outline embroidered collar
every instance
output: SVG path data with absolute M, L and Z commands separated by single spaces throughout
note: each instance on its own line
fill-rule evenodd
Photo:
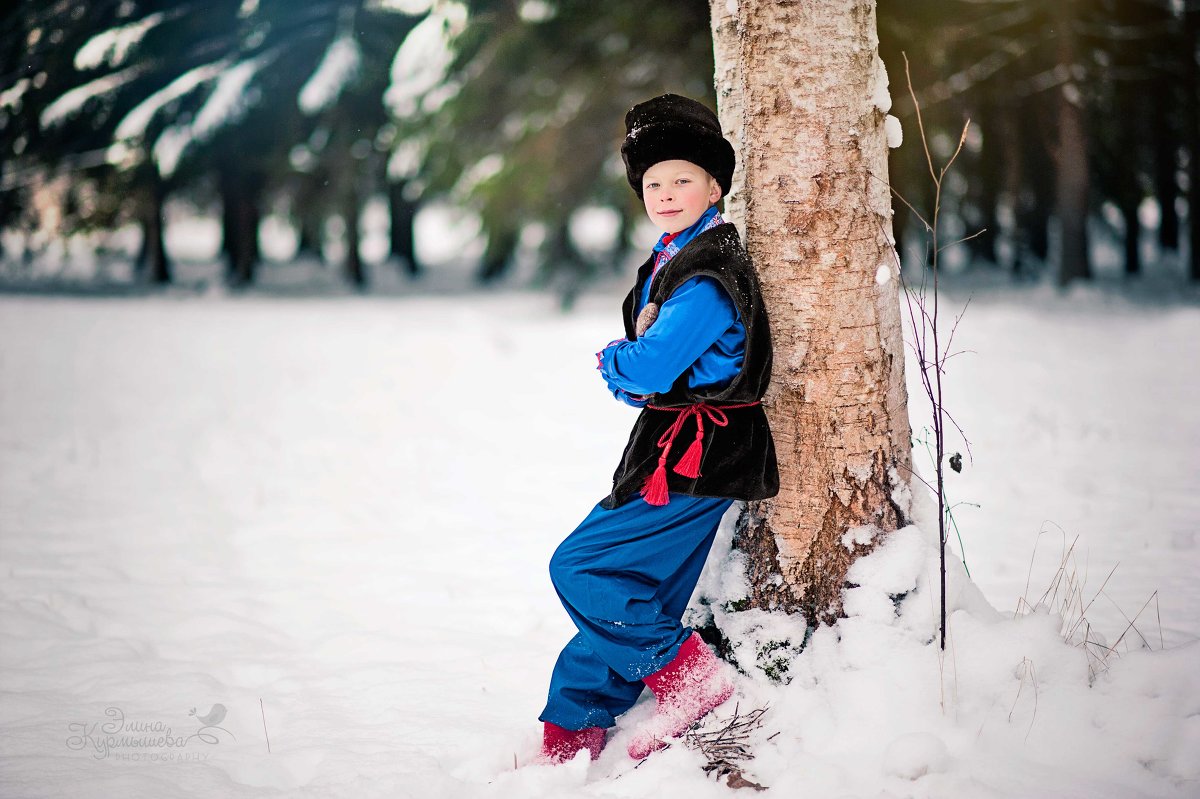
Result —
M 664 264 L 672 258 L 698 234 L 724 223 L 716 205 L 713 205 L 692 225 L 674 234 L 663 234 L 652 250 L 657 254 L 654 269 L 654 274 Z

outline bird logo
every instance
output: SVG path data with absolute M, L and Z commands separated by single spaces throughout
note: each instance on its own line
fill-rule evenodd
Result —
M 189 715 L 194 716 L 203 724 L 207 726 L 218 725 L 225 718 L 227 711 L 225 706 L 219 703 L 213 705 L 210 711 L 204 715 L 197 715 L 195 707 L 191 708 Z

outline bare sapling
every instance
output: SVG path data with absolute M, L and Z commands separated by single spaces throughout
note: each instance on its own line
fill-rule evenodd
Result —
M 947 423 L 956 429 L 972 461 L 970 443 L 961 427 L 945 407 L 942 378 L 947 360 L 967 350 L 951 351 L 956 331 L 969 303 L 969 299 L 953 322 L 943 345 L 938 291 L 939 257 L 943 251 L 980 235 L 985 229 L 947 243 L 942 243 L 939 228 L 944 180 L 962 149 L 970 124 L 970 119 L 965 122 L 956 148 L 944 165 L 935 167 L 905 54 L 905 70 L 908 89 L 914 107 L 925 158 L 934 187 L 932 211 L 926 216 L 920 212 L 889 184 L 889 191 L 904 204 L 924 226 L 925 250 L 922 262 L 930 267 L 922 270 L 919 288 L 912 287 L 905 278 L 897 250 L 893 247 L 891 251 L 905 294 L 912 335 L 908 343 L 915 355 L 922 386 L 931 405 L 933 426 L 933 458 L 935 465 L 935 481 L 932 485 L 913 470 L 912 474 L 936 495 L 939 509 L 938 523 L 940 576 L 940 649 L 946 649 L 946 560 L 947 520 L 953 522 L 953 508 L 946 498 L 944 466 L 947 462 L 945 434 Z M 956 453 L 948 460 L 952 470 L 962 471 L 961 454 Z M 929 275 L 932 275 L 932 292 L 929 291 Z

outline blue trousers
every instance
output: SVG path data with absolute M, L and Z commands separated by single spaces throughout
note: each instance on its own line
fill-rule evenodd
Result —
M 691 631 L 680 622 L 701 573 L 721 519 L 734 500 L 671 494 L 668 505 L 649 506 L 640 496 L 609 511 L 598 505 L 557 548 L 550 561 L 550 577 L 563 605 L 579 632 L 563 648 L 553 670 L 547 704 L 539 718 L 573 731 L 592 726 L 611 727 L 616 717 L 633 706 L 644 687 L 642 678 L 661 669 L 673 659 Z

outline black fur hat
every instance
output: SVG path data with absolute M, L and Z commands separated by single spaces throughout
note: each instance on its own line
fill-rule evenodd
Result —
M 625 116 L 626 136 L 621 148 L 629 182 L 639 198 L 643 196 L 642 179 L 646 170 L 660 161 L 682 159 L 704 168 L 718 182 L 724 195 L 730 191 L 735 163 L 735 154 L 732 146 L 722 135 L 719 122 L 714 112 L 696 100 L 673 94 L 665 94 L 634 106 Z

